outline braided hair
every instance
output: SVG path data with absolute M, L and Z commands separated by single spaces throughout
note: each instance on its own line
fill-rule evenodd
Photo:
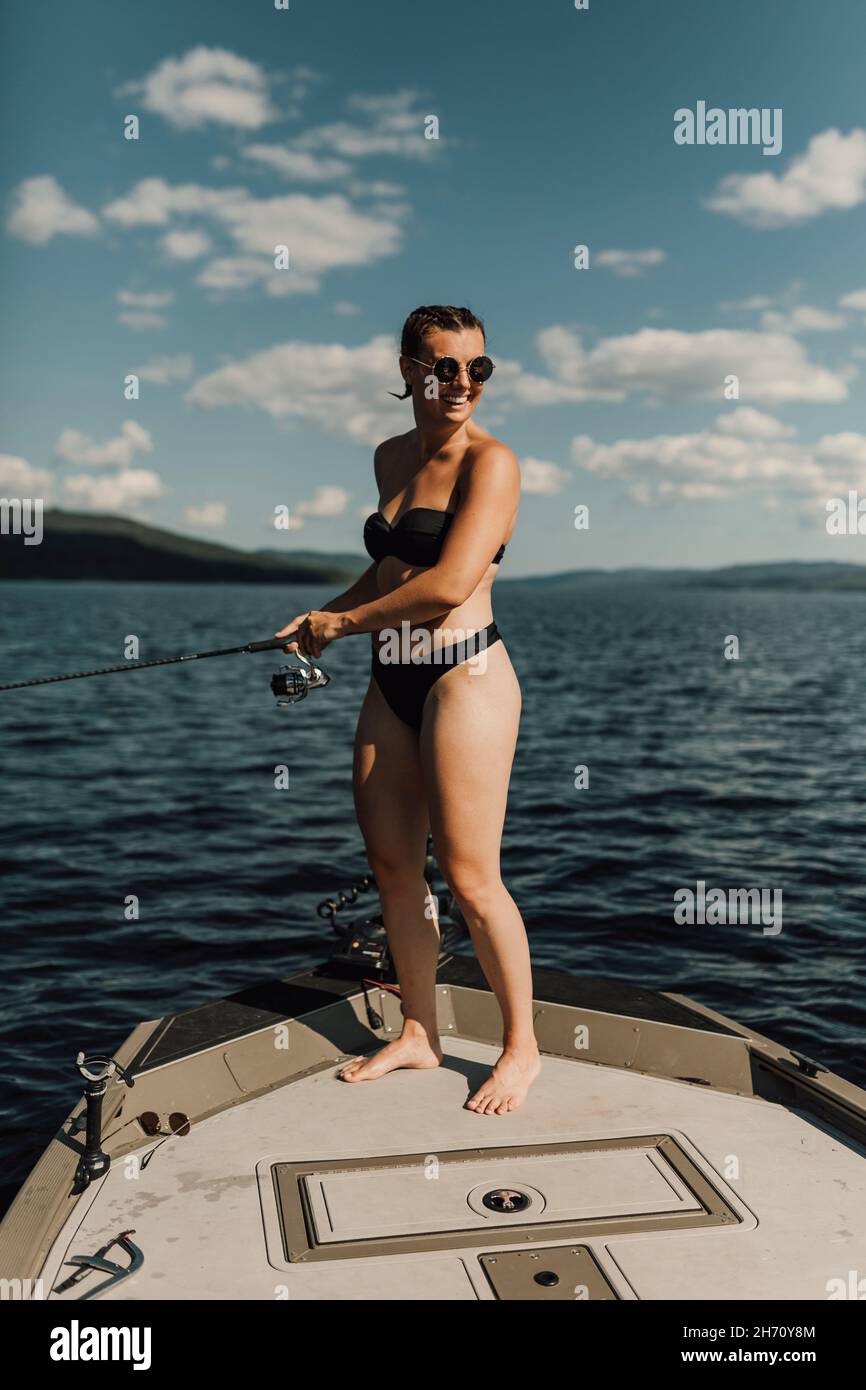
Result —
M 425 335 L 432 329 L 458 332 L 464 329 L 478 329 L 486 339 L 484 323 L 466 307 L 435 305 L 418 307 L 410 313 L 403 326 L 401 338 L 401 356 L 419 358 Z M 398 399 L 405 399 L 412 394 L 411 384 L 406 383 L 402 395 L 392 392 L 388 393 Z

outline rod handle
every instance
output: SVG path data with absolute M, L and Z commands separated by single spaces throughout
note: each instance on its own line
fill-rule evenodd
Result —
M 248 652 L 255 652 L 280 649 L 293 640 L 291 636 L 280 638 L 275 638 L 263 641 L 249 643 L 245 650 Z

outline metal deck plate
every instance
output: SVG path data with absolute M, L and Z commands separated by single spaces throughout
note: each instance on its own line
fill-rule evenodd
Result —
M 576 1239 L 589 1234 L 680 1229 L 736 1224 L 740 1218 L 671 1135 L 650 1136 L 394 1156 L 384 1158 L 274 1164 L 272 1171 L 285 1257 L 290 1262 L 473 1247 L 477 1245 Z M 504 1211 L 500 1197 L 485 1205 L 485 1195 L 516 1193 Z
M 618 1301 L 618 1295 L 586 1246 L 557 1246 L 527 1251 L 503 1251 L 479 1256 L 479 1262 L 497 1298 L 501 1300 L 536 1301 Z

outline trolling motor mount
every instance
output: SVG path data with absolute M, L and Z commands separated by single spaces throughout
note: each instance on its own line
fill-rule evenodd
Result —
M 283 666 L 271 678 L 271 689 L 277 700 L 277 705 L 283 707 L 296 703 L 304 699 L 311 688 L 322 688 L 328 685 L 331 678 L 320 668 L 312 665 L 301 653 L 297 653 L 300 661 L 307 663 L 307 667 L 288 665 Z
M 337 914 L 345 908 L 353 905 L 360 896 L 376 886 L 372 875 L 365 875 L 348 889 L 320 902 L 316 910 L 320 918 L 327 919 L 340 942 L 323 967 L 323 972 L 342 978 L 358 978 L 396 982 L 397 977 L 389 949 L 383 914 L 379 912 L 362 919 L 354 919 L 342 924 L 337 921 Z M 449 959 L 453 948 L 466 940 L 469 932 L 453 896 L 433 892 L 432 886 L 438 869 L 435 861 L 432 837 L 428 832 L 424 872 L 424 878 L 430 890 L 430 898 L 425 901 L 425 917 L 434 905 L 439 927 L 439 965 Z
M 102 1101 L 110 1079 L 115 1078 L 131 1088 L 135 1083 L 130 1073 L 116 1059 L 80 1052 L 76 1058 L 76 1065 L 85 1082 L 86 1118 L 85 1147 L 77 1166 L 74 1180 L 73 1191 L 80 1194 L 95 1178 L 102 1177 L 110 1168 L 110 1156 L 101 1150 Z

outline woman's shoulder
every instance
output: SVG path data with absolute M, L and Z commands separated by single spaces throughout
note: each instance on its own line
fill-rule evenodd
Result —
M 383 470 L 387 470 L 390 464 L 398 459 L 408 440 L 415 431 L 411 430 L 403 434 L 391 437 L 381 442 L 376 448 L 374 454 L 374 470 L 377 483 L 381 486 L 383 479 Z
M 473 435 L 466 451 L 461 469 L 461 477 L 465 480 L 491 477 L 502 483 L 516 482 L 519 487 L 520 477 L 520 466 L 516 455 L 510 447 L 487 432 L 479 429 L 477 435 Z
M 398 435 L 393 436 L 386 439 L 376 446 L 375 455 L 384 455 L 395 452 L 407 442 L 416 432 L 414 428 L 413 429 Z

